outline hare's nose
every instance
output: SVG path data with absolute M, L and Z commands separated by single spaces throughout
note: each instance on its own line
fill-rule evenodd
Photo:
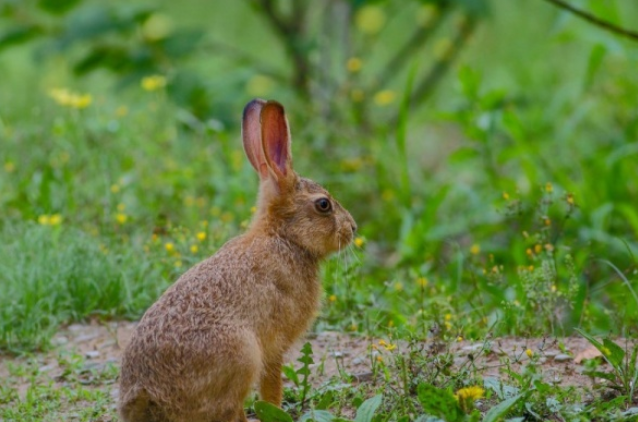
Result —
M 357 226 L 355 222 L 351 222 L 351 227 L 353 234 L 357 231 Z

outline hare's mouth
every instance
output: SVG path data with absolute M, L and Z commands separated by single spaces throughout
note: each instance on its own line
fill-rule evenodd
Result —
M 350 230 L 349 229 L 344 227 L 337 233 L 338 249 L 339 250 L 341 250 L 347 246 L 351 243 L 354 237 L 354 233 Z

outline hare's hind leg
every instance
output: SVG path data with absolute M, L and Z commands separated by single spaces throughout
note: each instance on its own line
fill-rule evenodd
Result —
M 124 422 L 169 422 L 169 421 L 149 398 L 145 390 L 140 390 L 136 396 L 125 402 L 120 407 L 119 412 L 121 417 Z

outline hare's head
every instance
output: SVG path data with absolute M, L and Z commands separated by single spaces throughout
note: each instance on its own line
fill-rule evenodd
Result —
M 260 180 L 259 200 L 253 229 L 262 230 L 290 241 L 305 249 L 317 258 L 321 258 L 348 245 L 354 236 L 356 225 L 351 215 L 320 185 L 308 179 L 300 177 L 292 168 L 291 141 L 289 129 L 283 106 L 275 101 L 267 101 L 256 99 L 249 103 L 244 110 L 242 129 L 243 144 L 247 157 L 259 176 Z

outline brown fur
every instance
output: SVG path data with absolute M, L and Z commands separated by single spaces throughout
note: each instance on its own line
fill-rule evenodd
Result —
M 350 214 L 319 185 L 307 179 L 300 178 L 292 169 L 289 147 L 290 142 L 283 108 L 278 103 L 255 100 L 247 106 L 244 117 L 244 143 L 248 157 L 261 178 L 258 206 L 254 221 L 246 233 L 229 241 L 216 254 L 192 268 L 180 277 L 145 314 L 123 356 L 120 384 L 120 414 L 125 422 L 235 422 L 246 421 L 242 403 L 254 384 L 258 384 L 261 398 L 279 406 L 282 399 L 281 367 L 284 354 L 298 337 L 306 330 L 318 311 L 320 298 L 319 263 L 321 259 L 347 245 L 352 239 L 356 226 Z M 328 197 L 333 212 L 323 213 L 316 208 L 315 200 Z

